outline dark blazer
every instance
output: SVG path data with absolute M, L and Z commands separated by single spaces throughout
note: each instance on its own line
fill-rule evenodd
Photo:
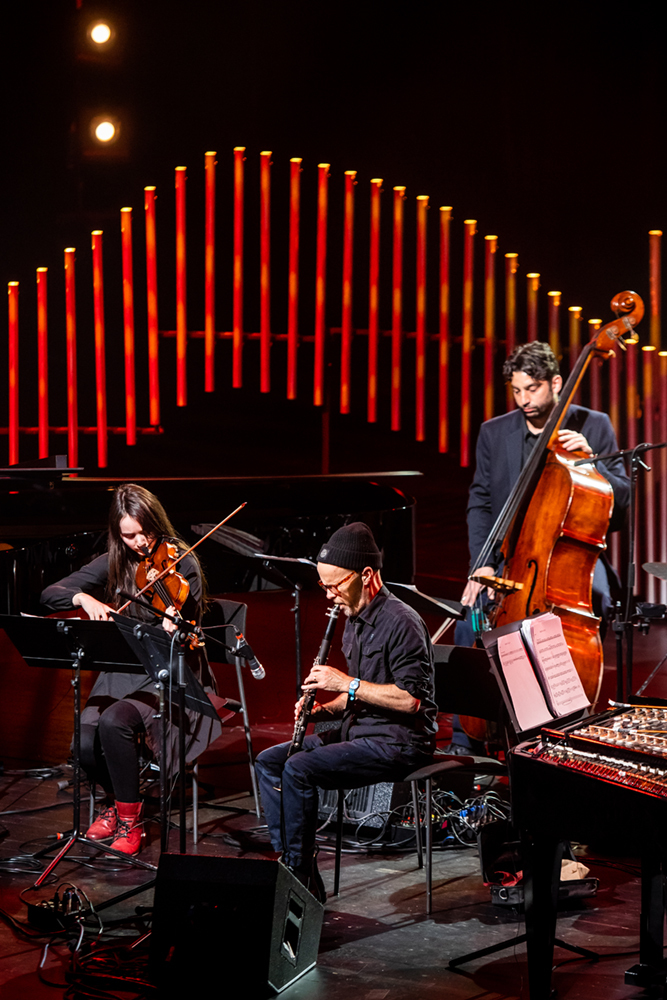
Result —
M 526 426 L 525 418 L 519 408 L 482 423 L 477 443 L 475 477 L 470 488 L 467 515 L 471 566 L 474 564 L 521 471 L 522 449 Z M 564 429 L 574 430 L 584 435 L 595 454 L 605 454 L 618 450 L 616 438 L 610 419 L 606 414 L 571 404 L 562 425 Z M 630 497 L 630 483 L 622 458 L 617 458 L 605 463 L 598 463 L 597 468 L 609 481 L 614 491 L 614 509 L 610 530 L 621 528 Z

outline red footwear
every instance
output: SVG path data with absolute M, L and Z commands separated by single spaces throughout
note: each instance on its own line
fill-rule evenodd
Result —
M 103 840 L 113 837 L 116 832 L 117 826 L 117 817 L 115 805 L 109 805 L 101 809 L 98 816 L 85 833 L 85 838 L 93 840 Z
M 142 816 L 144 811 L 142 802 L 124 803 L 117 801 L 116 806 L 118 818 L 118 823 L 115 840 L 109 845 L 116 850 L 129 855 L 135 855 L 139 853 L 141 846 L 141 841 L 144 835 Z

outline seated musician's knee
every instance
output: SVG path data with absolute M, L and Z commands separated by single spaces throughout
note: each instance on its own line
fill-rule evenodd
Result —
M 139 712 L 134 706 L 121 700 L 110 705 L 100 716 L 99 725 L 100 738 L 103 745 L 109 736 L 117 736 L 128 739 L 132 739 L 145 728 Z

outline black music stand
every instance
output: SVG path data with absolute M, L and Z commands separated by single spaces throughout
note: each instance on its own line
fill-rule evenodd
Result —
M 143 667 L 130 650 L 113 624 L 73 618 L 61 619 L 0 615 L 0 626 L 28 665 L 46 667 L 71 668 L 73 672 L 74 708 L 73 771 L 73 824 L 68 840 L 34 884 L 33 888 L 38 888 L 75 843 L 81 843 L 119 858 L 135 866 L 154 871 L 156 866 L 86 838 L 80 832 L 81 769 L 80 760 L 81 719 L 80 676 L 82 669 L 101 671 L 115 670 L 123 672 L 144 673 Z M 34 854 L 41 857 L 53 850 L 51 845 Z
M 479 657 L 470 658 L 469 664 L 476 670 L 477 678 L 467 677 L 463 686 L 469 690 L 469 684 L 473 681 L 473 688 L 479 686 L 483 699 L 490 700 L 487 710 L 492 705 L 500 710 L 503 705 L 513 733 L 506 728 L 507 745 L 534 737 L 544 726 L 578 721 L 589 714 L 589 709 L 583 709 L 558 719 L 549 716 L 541 725 L 529 730 L 522 730 L 517 718 L 498 652 L 498 637 L 521 630 L 523 619 L 481 634 L 485 650 L 465 650 L 470 654 L 475 653 L 484 655 L 487 660 L 485 666 Z M 457 957 L 449 961 L 448 967 L 454 972 L 459 966 L 528 941 L 529 936 L 526 932 L 490 946 Z M 563 949 L 572 952 L 592 961 L 597 961 L 600 957 L 598 953 L 556 938 L 553 942 Z M 461 714 L 476 714 L 472 711 Z M 457 646 L 453 649 L 462 652 Z
M 184 854 L 186 850 L 185 809 L 186 784 L 185 777 L 185 727 L 183 723 L 186 707 L 216 720 L 220 717 L 203 688 L 188 666 L 185 655 L 190 639 L 188 633 L 180 630 L 170 636 L 162 627 L 126 618 L 112 612 L 111 617 L 129 647 L 144 666 L 160 690 L 160 712 L 162 722 L 160 784 L 162 829 L 161 842 L 163 851 L 167 849 L 169 828 L 166 806 L 166 731 L 164 711 L 164 691 L 166 687 L 169 692 L 169 700 L 178 707 L 180 722 L 179 729 L 179 784 L 180 788 L 179 819 L 179 853 Z

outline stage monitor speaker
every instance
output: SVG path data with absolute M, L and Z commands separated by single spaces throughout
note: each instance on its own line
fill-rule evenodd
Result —
M 221 994 L 235 988 L 252 997 L 267 997 L 287 987 L 316 965 L 324 908 L 283 864 L 276 861 L 183 855 L 164 853 L 160 859 L 156 879 L 150 958 L 151 978 L 159 988 L 161 996 L 216 996 L 215 982 L 219 983 Z

